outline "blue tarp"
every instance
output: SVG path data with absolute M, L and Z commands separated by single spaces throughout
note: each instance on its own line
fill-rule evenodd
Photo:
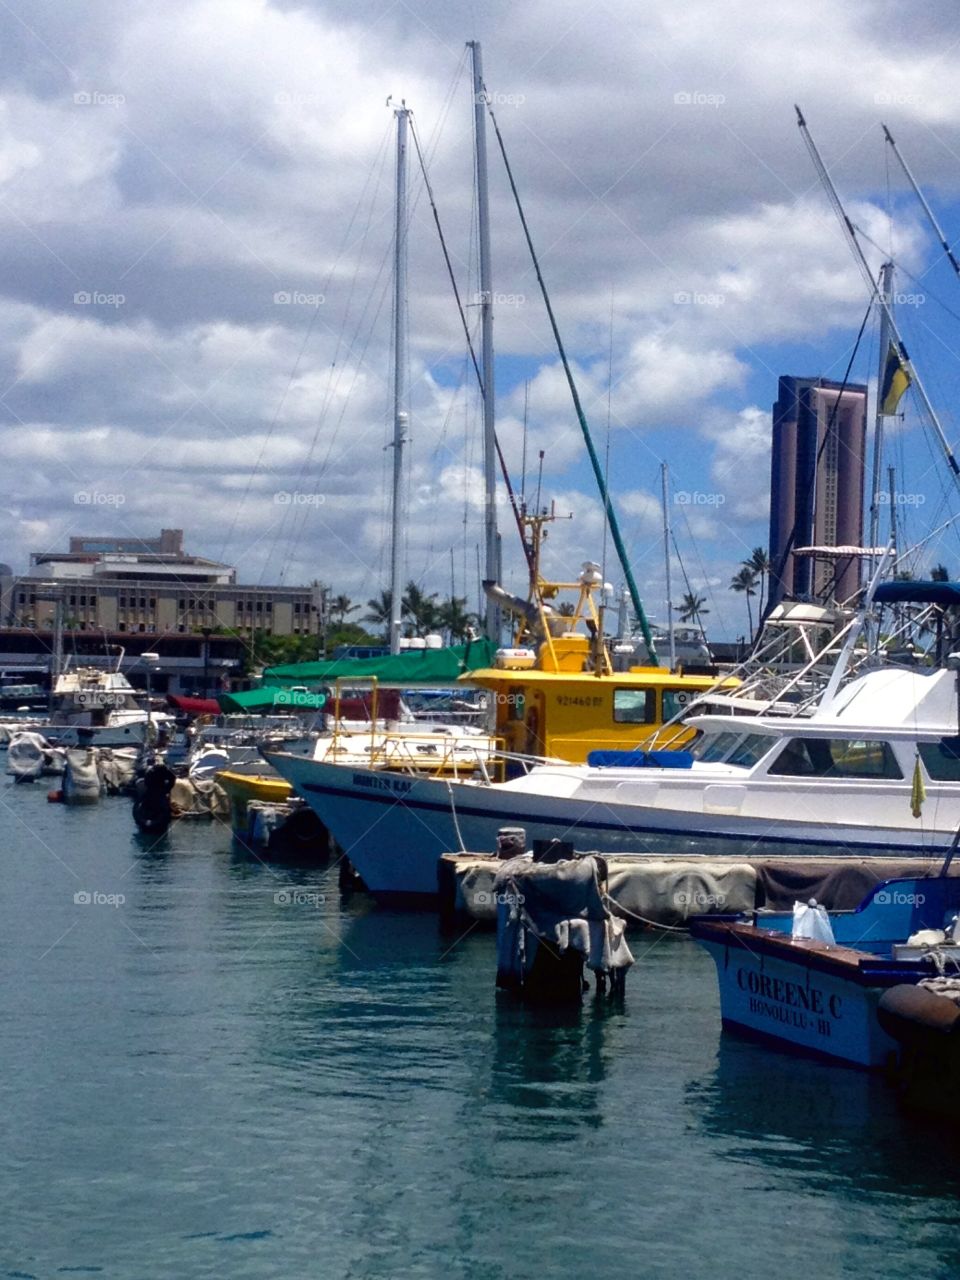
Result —
M 944 606 L 960 606 L 960 582 L 928 581 L 913 581 L 906 580 L 881 583 L 875 591 L 874 598 L 875 603 L 903 603 L 910 602 L 934 604 Z

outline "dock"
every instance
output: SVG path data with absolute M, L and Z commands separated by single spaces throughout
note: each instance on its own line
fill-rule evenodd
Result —
M 878 882 L 940 871 L 942 858 L 869 856 L 724 858 L 640 854 L 606 856 L 611 913 L 624 919 L 629 931 L 662 927 L 684 928 L 691 916 L 748 912 L 761 908 L 789 910 L 797 899 L 815 898 L 829 910 L 854 909 Z M 438 884 L 441 916 L 450 921 L 464 919 L 494 925 L 498 909 L 494 881 L 502 861 L 493 855 L 476 853 L 445 853 L 438 861 Z

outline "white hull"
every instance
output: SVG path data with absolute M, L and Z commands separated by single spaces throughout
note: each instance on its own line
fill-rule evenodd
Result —
M 439 854 L 456 850 L 492 851 L 500 826 L 524 826 L 528 841 L 556 838 L 571 841 L 577 849 L 605 853 L 730 855 L 743 858 L 761 853 L 785 856 L 904 853 L 928 856 L 945 851 L 960 819 L 960 793 L 929 807 L 938 828 L 910 819 L 910 786 L 871 794 L 862 784 L 838 784 L 829 804 L 820 795 L 798 809 L 804 816 L 791 819 L 769 815 L 766 807 L 784 806 L 783 788 L 767 792 L 762 814 L 703 812 L 703 788 L 699 786 L 700 810 L 684 809 L 625 802 L 616 798 L 620 783 L 632 788 L 649 784 L 619 770 L 589 771 L 543 768 L 515 782 L 491 787 L 329 764 L 278 753 L 266 754 L 271 763 L 310 804 L 374 894 L 436 895 Z M 884 827 L 876 821 L 881 808 L 903 818 Z M 586 794 L 585 777 L 607 788 L 606 794 Z M 549 794 L 570 781 L 582 794 Z M 649 775 L 674 771 L 648 770 Z

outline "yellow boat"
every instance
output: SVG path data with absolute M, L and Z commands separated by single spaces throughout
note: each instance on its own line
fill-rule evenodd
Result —
M 545 525 L 555 518 L 552 513 L 521 517 L 530 531 L 529 554 L 531 577 L 529 596 L 525 600 L 488 585 L 488 593 L 504 608 L 519 617 L 514 648 L 498 651 L 494 668 L 476 669 L 460 678 L 462 682 L 483 687 L 494 695 L 495 735 L 510 753 L 558 758 L 570 763 L 585 763 L 588 753 L 597 749 L 679 749 L 693 737 L 693 730 L 674 722 L 696 698 L 712 690 L 729 692 L 741 683 L 734 677 L 720 680 L 713 674 L 688 674 L 657 666 L 636 666 L 617 672 L 604 632 L 603 617 L 593 597 L 603 583 L 599 566 L 588 561 L 576 582 L 550 582 L 539 576 L 539 565 Z M 551 604 L 563 590 L 579 593 L 572 610 L 565 613 Z

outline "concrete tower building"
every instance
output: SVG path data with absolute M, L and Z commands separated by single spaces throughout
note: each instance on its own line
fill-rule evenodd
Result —
M 812 546 L 861 546 L 863 537 L 867 388 L 860 384 L 842 384 L 828 380 L 782 376 L 779 381 L 779 397 L 773 408 L 773 433 L 771 463 L 770 556 L 772 563 L 769 602 L 772 607 L 784 597 L 848 600 L 860 587 L 860 561 L 853 557 L 832 563 L 794 555 L 796 548 Z

